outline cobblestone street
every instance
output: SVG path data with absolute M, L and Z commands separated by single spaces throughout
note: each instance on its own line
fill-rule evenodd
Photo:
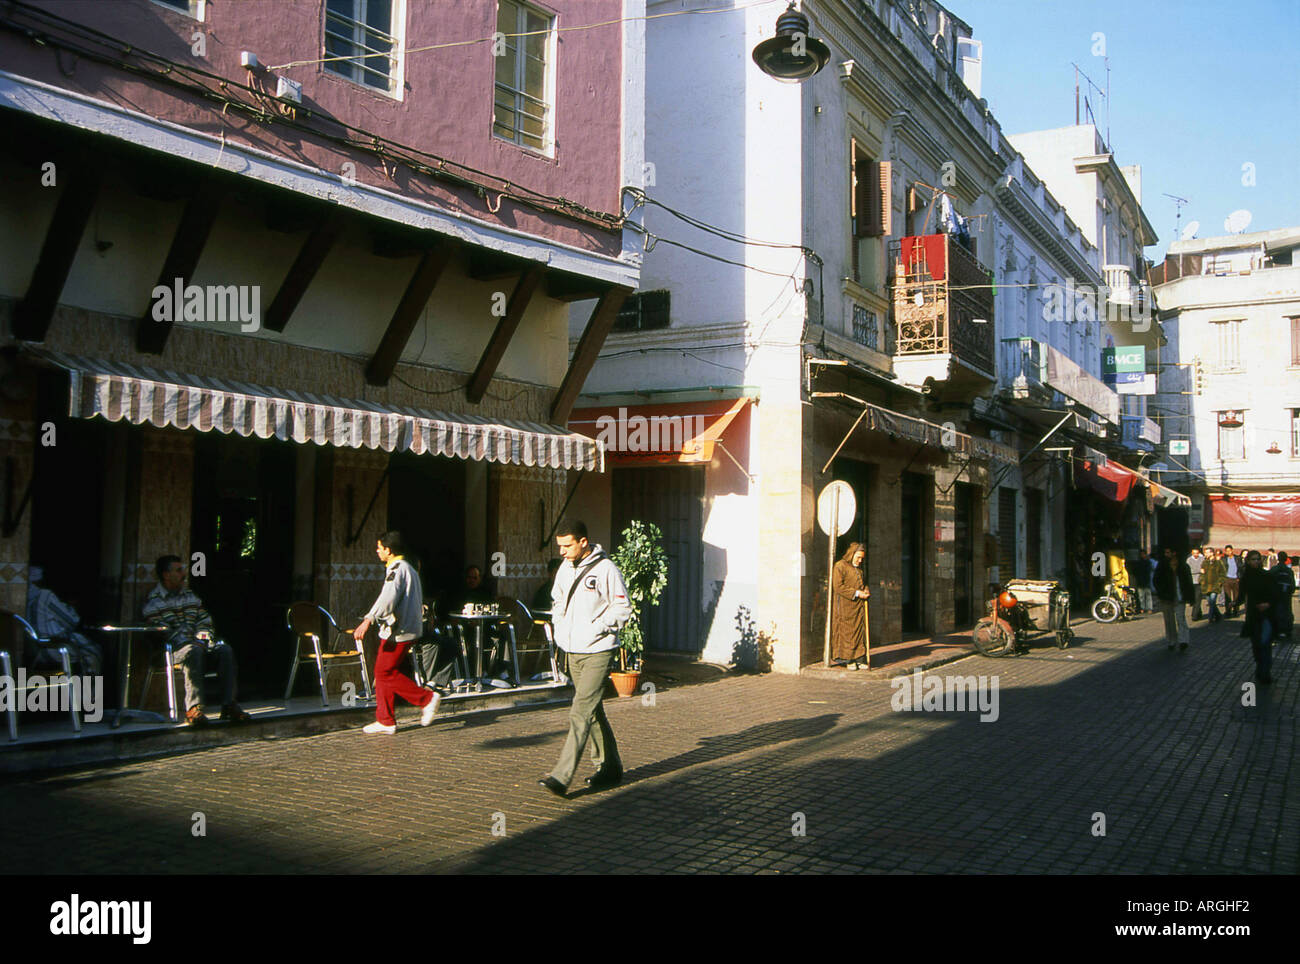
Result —
M 605 702 L 628 769 L 623 786 L 598 794 L 582 793 L 583 766 L 566 801 L 536 786 L 557 756 L 567 724 L 565 707 L 454 718 L 422 730 L 408 707 L 395 738 L 346 733 L 253 742 L 147 762 L 9 781 L 0 787 L 5 873 L 729 872 L 1294 873 L 1300 870 L 1300 788 L 1291 780 L 1296 754 L 1297 648 L 1277 647 L 1274 688 L 1261 691 L 1257 707 L 1242 706 L 1242 685 L 1254 672 L 1248 642 L 1238 637 L 1239 621 L 1194 626 L 1189 653 L 1167 653 L 1158 616 L 1133 623 L 1079 626 L 1077 644 L 1060 653 L 1045 636 L 1027 656 L 998 660 L 974 657 L 938 668 L 937 676 L 997 676 L 998 719 L 981 723 L 978 712 L 895 712 L 889 680 L 833 681 L 788 677 L 733 677 L 660 691 L 651 707 L 638 698 Z M 190 832 L 197 812 L 206 820 L 206 837 Z

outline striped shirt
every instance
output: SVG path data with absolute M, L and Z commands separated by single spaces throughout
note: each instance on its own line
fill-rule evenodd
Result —
M 212 619 L 195 593 L 185 586 L 175 592 L 168 592 L 160 582 L 150 593 L 145 602 L 142 613 L 145 620 L 153 625 L 164 625 L 170 629 L 168 640 L 175 648 L 194 642 L 196 633 L 204 630 L 213 631 Z

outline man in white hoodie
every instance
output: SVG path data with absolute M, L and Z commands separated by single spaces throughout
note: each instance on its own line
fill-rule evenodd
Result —
M 552 590 L 552 620 L 556 644 L 568 654 L 569 672 L 575 691 L 569 717 L 569 731 L 558 762 L 550 774 L 538 782 L 557 796 L 565 796 L 589 737 L 593 743 L 593 758 L 598 770 L 585 782 L 595 791 L 618 785 L 623 773 L 615 737 L 601 706 L 604 687 L 618 643 L 618 632 L 633 614 L 622 575 L 600 546 L 589 544 L 587 527 L 575 519 L 560 525 L 555 536 L 562 559 Z

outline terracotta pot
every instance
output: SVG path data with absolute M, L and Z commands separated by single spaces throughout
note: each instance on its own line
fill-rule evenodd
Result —
M 637 690 L 641 674 L 640 672 L 625 672 L 615 671 L 610 673 L 610 677 L 620 698 L 632 697 Z

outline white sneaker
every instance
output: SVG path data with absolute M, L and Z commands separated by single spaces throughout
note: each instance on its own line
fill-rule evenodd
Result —
M 379 722 L 375 721 L 362 728 L 362 732 L 368 734 L 380 734 L 391 735 L 395 734 L 397 729 L 395 725 L 386 725 Z
M 436 714 L 442 698 L 438 692 L 433 691 L 431 701 L 423 707 L 421 714 L 420 721 L 420 726 L 426 726 L 430 725 Z

